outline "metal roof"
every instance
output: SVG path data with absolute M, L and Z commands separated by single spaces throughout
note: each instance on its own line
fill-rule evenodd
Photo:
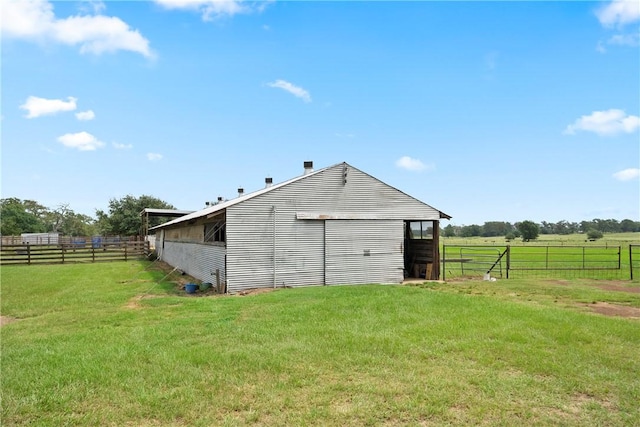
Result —
M 153 214 L 150 216 L 181 216 L 193 213 L 195 211 L 189 210 L 163 209 L 149 208 L 144 208 L 140 213 L 141 215 L 146 214 Z
M 227 208 L 242 202 L 272 191 L 292 183 L 319 173 L 337 165 L 333 165 L 299 176 L 284 182 L 249 193 L 243 195 L 230 200 L 225 201 L 201 210 L 197 211 L 157 226 L 156 226 L 149 230 L 154 230 L 177 224 L 183 222 L 214 214 Z
M 342 165 L 347 165 L 353 167 L 345 162 L 344 162 L 313 171 L 280 183 L 249 193 L 243 195 L 230 200 L 225 201 L 201 210 L 197 211 L 162 224 L 149 229 L 150 230 L 155 230 L 203 217 L 209 217 L 232 206 L 253 198 L 273 191 L 290 184 L 312 176 L 337 166 Z M 439 210 L 440 214 L 440 218 L 450 219 L 450 216 Z M 397 190 L 409 197 L 416 199 L 400 190 Z M 420 203 L 427 204 L 417 199 Z

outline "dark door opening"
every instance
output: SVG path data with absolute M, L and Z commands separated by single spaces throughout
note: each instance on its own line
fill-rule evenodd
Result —
M 405 234 L 404 239 L 405 245 L 405 256 L 404 260 L 405 268 L 405 277 L 414 279 L 437 280 L 439 277 L 439 261 L 438 238 L 438 231 L 439 221 L 427 220 L 429 221 L 405 220 Z

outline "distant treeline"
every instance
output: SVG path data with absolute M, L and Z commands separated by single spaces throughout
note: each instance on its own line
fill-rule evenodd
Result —
M 537 224 L 539 230 L 539 234 L 556 234 L 565 235 L 577 233 L 588 233 L 594 230 L 604 233 L 640 232 L 640 221 L 634 221 L 629 219 L 625 219 L 621 221 L 614 219 L 594 219 L 590 221 L 572 222 L 562 220 L 556 223 L 543 221 Z M 449 225 L 445 226 L 442 230 L 442 235 L 446 237 L 472 237 L 477 236 L 488 237 L 513 235 L 518 236 L 519 226 L 518 222 L 512 224 L 508 222 L 496 221 L 484 222 L 484 225 L 465 225 L 461 226 Z

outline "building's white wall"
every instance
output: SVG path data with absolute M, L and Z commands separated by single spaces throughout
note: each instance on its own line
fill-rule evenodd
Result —
M 269 287 L 274 285 L 274 273 L 276 286 L 298 286 L 331 283 L 353 283 L 352 280 L 372 282 L 401 283 L 403 276 L 402 237 L 404 232 L 402 220 L 417 219 L 424 220 L 439 219 L 439 211 L 399 191 L 356 169 L 348 167 L 345 185 L 343 179 L 343 165 L 336 166 L 227 208 L 227 283 L 229 292 L 258 287 Z M 375 265 L 371 257 L 354 257 L 348 269 L 372 271 L 371 275 L 364 278 L 346 272 L 347 266 L 342 279 L 340 271 L 333 268 L 331 280 L 326 282 L 326 260 L 340 261 L 329 253 L 325 255 L 325 228 L 332 227 L 321 220 L 301 220 L 296 218 L 296 212 L 314 212 L 322 214 L 338 214 L 355 217 L 361 215 L 374 216 L 380 219 L 354 220 L 337 224 L 346 241 L 361 236 L 365 229 L 381 236 L 379 241 L 375 239 L 363 242 L 377 252 L 375 256 L 382 266 Z M 388 242 L 397 247 L 384 255 L 380 247 Z M 274 234 L 276 241 L 274 264 Z M 274 206 L 276 225 L 274 230 Z

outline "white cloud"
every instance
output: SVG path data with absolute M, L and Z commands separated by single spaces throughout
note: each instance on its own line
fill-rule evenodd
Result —
M 34 118 L 46 115 L 56 114 L 57 112 L 72 111 L 77 108 L 76 103 L 77 99 L 72 97 L 67 97 L 67 101 L 59 99 L 49 99 L 32 96 L 29 96 L 23 105 L 18 108 L 28 111 L 26 118 Z
M 267 84 L 268 86 L 281 89 L 286 91 L 308 103 L 312 101 L 309 92 L 304 89 L 284 80 L 276 80 L 275 82 L 271 82 Z
M 81 121 L 89 121 L 94 119 L 95 118 L 95 114 L 92 110 L 88 110 L 83 112 L 79 112 L 75 114 L 76 118 Z
M 621 46 L 636 47 L 640 46 L 640 29 L 637 31 L 639 32 L 623 34 L 623 33 L 612 35 L 606 42 L 600 41 L 597 43 L 596 50 L 601 53 L 606 53 L 607 50 L 604 45 Z
M 115 143 L 114 141 L 113 146 L 114 148 L 120 150 L 128 150 L 133 148 L 133 145 L 129 144 L 127 144 Z
M 160 154 L 156 153 L 147 153 L 147 159 L 150 161 L 158 161 L 162 159 L 164 157 Z
M 630 168 L 614 173 L 613 176 L 616 179 L 620 181 L 628 181 L 636 179 L 640 177 L 640 169 L 636 168 Z
M 85 13 L 99 14 L 106 10 L 106 6 L 103 1 L 95 0 L 85 0 L 79 5 L 79 9 Z
M 242 0 L 155 0 L 156 3 L 167 9 L 175 9 L 195 11 L 201 14 L 204 21 L 210 21 L 218 17 L 225 16 L 231 16 L 243 13 L 250 13 L 256 10 L 260 11 L 264 5 L 257 7 L 245 4 Z
M 640 45 L 640 31 L 636 33 L 622 34 L 618 34 L 614 35 L 608 39 L 607 43 L 612 45 L 616 45 L 627 46 L 635 47 Z
M 573 124 L 568 126 L 562 133 L 572 135 L 579 131 L 584 131 L 593 132 L 601 136 L 611 136 L 623 133 L 632 133 L 640 128 L 640 116 L 627 115 L 623 110 L 617 109 L 612 109 L 604 111 L 594 111 L 591 115 L 583 116 L 576 120 Z
M 95 15 L 82 15 L 59 19 L 54 15 L 52 4 L 45 0 L 5 0 L 2 7 L 1 26 L 3 36 L 36 41 L 51 41 L 74 46 L 79 45 L 81 53 L 90 53 L 98 55 L 105 52 L 113 52 L 124 50 L 141 54 L 146 57 L 151 58 L 155 56 L 149 47 L 149 41 L 136 30 L 131 29 L 128 24 L 116 17 L 110 17 L 97 14 L 104 8 L 104 4 L 100 2 L 96 3 L 93 8 Z
M 606 27 L 621 26 L 640 20 L 640 3 L 636 0 L 613 0 L 613 1 L 597 10 L 595 13 L 601 24 Z
M 96 137 L 88 133 L 83 131 L 78 133 L 69 133 L 61 136 L 57 138 L 60 143 L 67 147 L 71 148 L 75 148 L 81 151 L 93 151 L 104 146 L 105 144 L 97 139 Z
M 403 156 L 395 162 L 397 167 L 411 171 L 416 171 L 418 172 L 430 169 L 433 169 L 433 165 L 425 165 L 421 160 L 412 158 L 408 156 Z

